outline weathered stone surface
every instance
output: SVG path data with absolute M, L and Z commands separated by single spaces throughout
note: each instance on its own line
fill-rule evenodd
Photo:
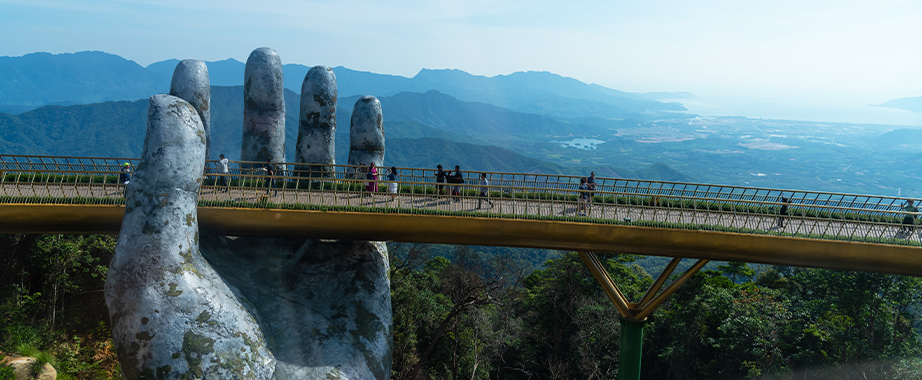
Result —
M 114 340 L 122 370 L 126 378 L 197 378 L 220 379 L 240 378 L 269 379 L 276 365 L 253 314 L 200 254 L 196 202 L 204 165 L 205 134 L 196 110 L 187 102 L 169 95 L 156 95 L 150 98 L 147 131 L 140 162 L 127 190 L 126 210 L 113 259 L 106 279 L 105 296 L 110 315 Z
M 275 379 L 313 379 L 335 374 L 340 378 L 355 379 L 386 379 L 390 377 L 392 337 L 392 318 L 386 245 L 382 242 L 352 241 L 332 242 L 300 239 L 236 238 L 204 235 L 201 242 L 203 254 L 219 273 L 250 302 L 258 313 L 262 330 L 277 361 Z
M 380 242 L 255 238 L 198 235 L 196 199 L 202 176 L 206 138 L 198 116 L 190 104 L 173 96 L 159 95 L 151 98 L 147 134 L 139 166 L 127 189 L 127 208 L 106 285 L 106 299 L 113 325 L 113 334 L 125 378 L 286 379 L 389 379 L 392 359 L 392 318 L 386 245 Z M 379 101 L 367 96 L 370 110 L 356 109 L 363 114 L 358 124 L 372 130 L 361 145 L 368 156 L 383 161 L 384 144 Z M 317 141 L 332 152 L 333 139 Z
M 210 83 L 207 66 L 203 61 L 194 59 L 185 59 L 178 63 L 174 71 L 171 83 L 170 91 L 170 95 L 178 97 L 190 103 L 196 110 L 203 125 L 206 138 L 205 147 L 206 159 L 212 158 L 210 154 L 210 141 L 211 137 L 210 132 L 211 125 L 210 120 Z
M 337 88 L 335 75 L 332 69 L 326 66 L 315 66 L 308 71 L 302 84 L 300 104 L 299 129 L 295 159 L 299 163 L 322 164 L 320 165 L 300 165 L 297 169 L 300 176 L 327 176 L 332 169 L 329 165 L 335 164 L 335 140 L 336 118 Z
M 383 115 L 380 102 L 375 96 L 364 96 L 355 103 L 351 119 L 350 134 L 350 150 L 348 164 L 352 165 L 367 166 L 373 161 L 380 168 L 383 163 L 385 151 L 385 141 L 383 125 Z
M 267 159 L 277 162 L 285 162 L 285 112 L 283 77 L 281 61 L 278 55 L 274 50 L 265 47 L 254 50 L 248 58 L 245 67 L 244 90 L 244 109 L 243 134 L 241 150 L 241 160 L 263 162 Z

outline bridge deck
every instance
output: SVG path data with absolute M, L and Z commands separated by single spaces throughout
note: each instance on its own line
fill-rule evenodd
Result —
M 431 170 L 401 168 L 400 192 L 393 201 L 387 193 L 370 194 L 361 190 L 366 181 L 353 179 L 356 168 L 335 167 L 329 178 L 309 179 L 295 175 L 278 177 L 279 194 L 266 196 L 259 172 L 236 171 L 230 188 L 203 186 L 200 195 L 199 220 L 203 231 L 232 235 L 295 236 L 335 239 L 362 239 L 451 244 L 484 245 L 602 251 L 881 272 L 922 276 L 922 251 L 918 234 L 901 231 L 901 219 L 908 214 L 900 211 L 901 199 L 871 196 L 611 179 L 600 179 L 588 216 L 577 216 L 578 196 L 572 177 L 490 172 L 493 186 L 489 187 L 493 209 L 485 201 L 478 207 L 480 186 L 467 181 L 457 202 L 435 194 Z M 98 165 L 94 168 L 60 164 L 13 163 L 4 158 L 0 180 L 0 232 L 30 232 L 117 233 L 123 213 L 123 186 L 114 183 L 114 165 Z M 777 227 L 780 196 L 788 198 L 789 209 L 783 227 Z

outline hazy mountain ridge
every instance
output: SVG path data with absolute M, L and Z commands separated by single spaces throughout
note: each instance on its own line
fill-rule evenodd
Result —
M 7 106 L 39 106 L 57 104 L 65 105 L 93 103 L 114 100 L 127 100 L 131 101 L 147 97 L 154 93 L 161 93 L 169 90 L 169 77 L 164 81 L 161 75 L 150 71 L 134 62 L 115 55 L 97 51 L 90 51 L 70 54 L 33 53 L 20 57 L 0 57 L 0 104 Z
M 462 100 L 484 102 L 518 111 L 565 118 L 576 117 L 597 117 L 610 119 L 637 118 L 671 118 L 686 108 L 676 103 L 663 103 L 640 95 L 615 90 L 546 72 L 521 72 L 491 77 L 474 75 L 458 70 L 422 70 L 412 78 L 357 71 L 342 67 L 334 67 L 340 96 L 367 95 L 385 97 L 404 92 L 425 92 L 435 90 Z M 102 52 L 82 52 L 71 54 L 36 53 L 20 57 L 0 57 L 0 112 L 15 112 L 50 104 L 83 104 L 111 100 L 135 100 L 168 90 L 172 72 L 179 60 L 172 59 L 154 63 L 144 67 L 118 56 Z M 211 84 L 217 86 L 231 86 L 242 85 L 245 63 L 232 59 L 207 62 Z M 287 63 L 283 68 L 286 88 L 299 93 L 304 76 L 311 66 Z
M 501 135 L 528 134 L 537 115 L 526 115 L 481 103 L 464 102 L 434 91 L 426 94 L 406 93 L 381 99 L 384 108 L 387 149 L 385 164 L 406 167 L 433 167 L 439 163 L 452 166 L 460 165 L 467 170 L 530 172 L 580 175 L 596 169 L 602 176 L 619 176 L 655 179 L 678 179 L 686 177 L 661 163 L 636 171 L 605 166 L 565 166 L 530 157 L 510 149 L 489 144 L 499 141 L 487 139 L 490 134 L 459 130 L 462 123 L 493 119 L 506 119 L 507 123 L 494 123 L 492 132 Z M 19 154 L 79 156 L 135 157 L 139 155 L 145 134 L 148 99 L 133 102 L 123 101 L 71 106 L 47 106 L 18 115 L 0 115 L 0 154 Z M 212 86 L 212 114 L 211 143 L 213 156 L 223 153 L 232 159 L 238 159 L 241 141 L 243 107 L 241 86 L 228 87 Z M 357 97 L 339 98 L 337 110 L 336 150 L 338 163 L 345 163 L 348 157 L 351 110 Z M 297 136 L 300 95 L 286 89 L 286 154 L 289 161 L 293 159 Z M 444 116 L 465 115 L 467 107 L 479 108 L 478 118 L 452 120 Z M 435 128 L 415 119 L 443 120 L 442 128 Z M 423 110 L 437 113 L 427 115 Z

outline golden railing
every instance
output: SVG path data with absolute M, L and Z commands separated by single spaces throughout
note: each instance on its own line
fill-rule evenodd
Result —
M 915 213 L 902 210 L 906 199 L 882 196 L 611 178 L 596 178 L 595 190 L 580 190 L 578 176 L 480 171 L 463 171 L 464 184 L 436 183 L 435 168 L 397 168 L 396 181 L 388 181 L 386 173 L 389 168 L 380 167 L 374 180 L 366 178 L 367 168 L 347 165 L 315 165 L 275 162 L 276 175 L 268 177 L 260 162 L 233 161 L 227 174 L 219 173 L 217 161 L 206 161 L 199 198 L 200 206 L 228 208 L 315 210 L 532 220 L 639 226 L 863 242 L 883 244 L 921 246 L 920 237 L 910 225 L 903 224 L 905 217 L 915 218 Z M 124 204 L 124 186 L 118 179 L 125 162 L 137 167 L 137 159 L 121 158 L 0 155 L 0 204 Z M 453 187 L 458 187 L 458 195 L 438 194 L 438 186 L 444 186 L 446 194 Z M 584 203 L 580 198 L 588 198 L 586 216 L 578 215 Z M 398 192 L 393 196 L 387 192 L 391 182 L 397 184 Z M 485 172 L 489 185 L 480 185 L 480 174 Z M 368 192 L 368 183 L 378 184 L 376 192 Z M 782 206 L 786 206 L 786 215 L 781 215 Z

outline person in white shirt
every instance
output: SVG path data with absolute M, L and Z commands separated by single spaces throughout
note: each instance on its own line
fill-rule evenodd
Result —
M 218 163 L 218 170 L 220 174 L 222 174 L 219 178 L 221 186 L 225 187 L 224 192 L 228 191 L 227 187 L 229 186 L 227 176 L 229 173 L 228 159 L 226 158 L 224 154 L 220 154 L 220 159 Z
M 478 200 L 478 209 L 481 208 L 482 202 L 484 199 L 488 202 L 491 208 L 493 208 L 494 204 L 489 198 L 489 187 L 490 183 L 488 179 L 486 173 L 481 173 L 480 178 L 480 197 Z

